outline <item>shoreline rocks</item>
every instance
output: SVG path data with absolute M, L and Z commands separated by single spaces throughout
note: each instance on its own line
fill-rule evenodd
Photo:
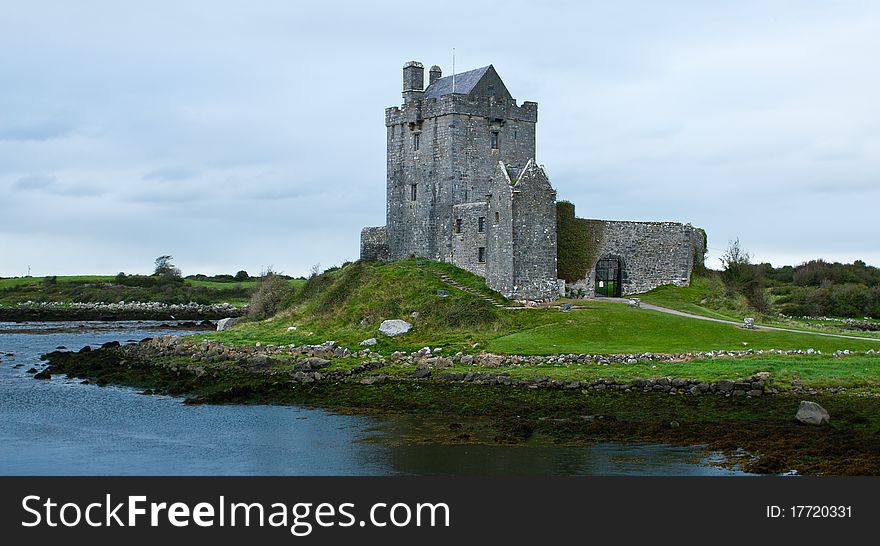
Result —
M 822 425 L 830 422 L 830 416 L 826 409 L 817 403 L 810 401 L 801 401 L 795 417 L 801 423 L 812 425 Z

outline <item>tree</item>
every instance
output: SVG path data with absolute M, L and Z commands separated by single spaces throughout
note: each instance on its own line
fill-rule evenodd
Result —
M 163 279 L 177 279 L 181 278 L 181 271 L 172 262 L 173 256 L 169 255 L 163 255 L 155 259 L 155 267 L 153 275 L 157 276 Z
M 235 273 L 234 280 L 239 281 L 245 281 L 249 279 L 250 278 L 248 272 L 243 270 L 239 270 L 236 274 Z

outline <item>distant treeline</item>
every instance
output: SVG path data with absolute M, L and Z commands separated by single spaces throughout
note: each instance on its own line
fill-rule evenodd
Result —
M 45 278 L 38 282 L 19 284 L 0 289 L 0 302 L 8 305 L 32 301 L 36 302 L 51 301 L 73 303 L 93 303 L 97 302 L 114 303 L 123 301 L 134 302 L 160 302 L 170 304 L 183 304 L 191 302 L 202 304 L 223 303 L 244 303 L 250 298 L 254 283 L 229 283 L 228 286 L 220 285 L 202 284 L 177 277 L 148 276 L 119 274 L 115 277 L 90 280 L 69 280 L 52 276 Z M 214 281 L 210 277 L 206 281 Z
M 788 266 L 776 269 L 768 267 L 766 272 L 767 282 L 774 306 L 779 312 L 794 316 L 829 316 L 862 318 L 863 317 L 880 317 L 880 268 L 866 265 L 863 261 L 856 261 L 851 264 L 831 263 L 820 260 L 814 260 L 795 267 Z
M 850 264 L 828 262 L 818 259 L 796 266 L 773 267 L 769 264 L 752 264 L 742 263 L 730 265 L 721 273 L 728 285 L 741 291 L 755 308 L 764 312 L 782 313 L 790 316 L 869 317 L 880 318 L 880 268 L 866 265 L 863 261 L 858 260 Z

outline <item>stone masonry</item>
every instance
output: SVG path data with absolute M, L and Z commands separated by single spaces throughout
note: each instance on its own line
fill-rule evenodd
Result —
M 424 66 L 412 60 L 403 67 L 403 105 L 385 109 L 387 137 L 386 226 L 363 228 L 361 235 L 361 259 L 388 261 L 414 256 L 449 262 L 486 278 L 488 286 L 513 299 L 550 300 L 558 298 L 556 193 L 542 167 L 535 162 L 536 102 L 517 104 L 492 65 L 446 77 L 436 65 L 429 70 L 429 86 L 424 88 Z M 664 284 L 688 284 L 694 255 L 685 248 L 693 238 L 690 226 L 667 223 L 607 222 L 599 254 L 617 257 L 624 276 L 625 293 L 636 293 Z M 586 295 L 591 294 L 592 271 L 567 288 Z

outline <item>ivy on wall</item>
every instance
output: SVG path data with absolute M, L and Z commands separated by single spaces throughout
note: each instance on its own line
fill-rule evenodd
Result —
M 569 201 L 558 201 L 557 206 L 557 271 L 558 277 L 570 282 L 574 282 L 585 278 L 588 272 L 594 265 L 598 258 L 597 254 L 604 237 L 605 221 L 575 218 L 575 206 Z

